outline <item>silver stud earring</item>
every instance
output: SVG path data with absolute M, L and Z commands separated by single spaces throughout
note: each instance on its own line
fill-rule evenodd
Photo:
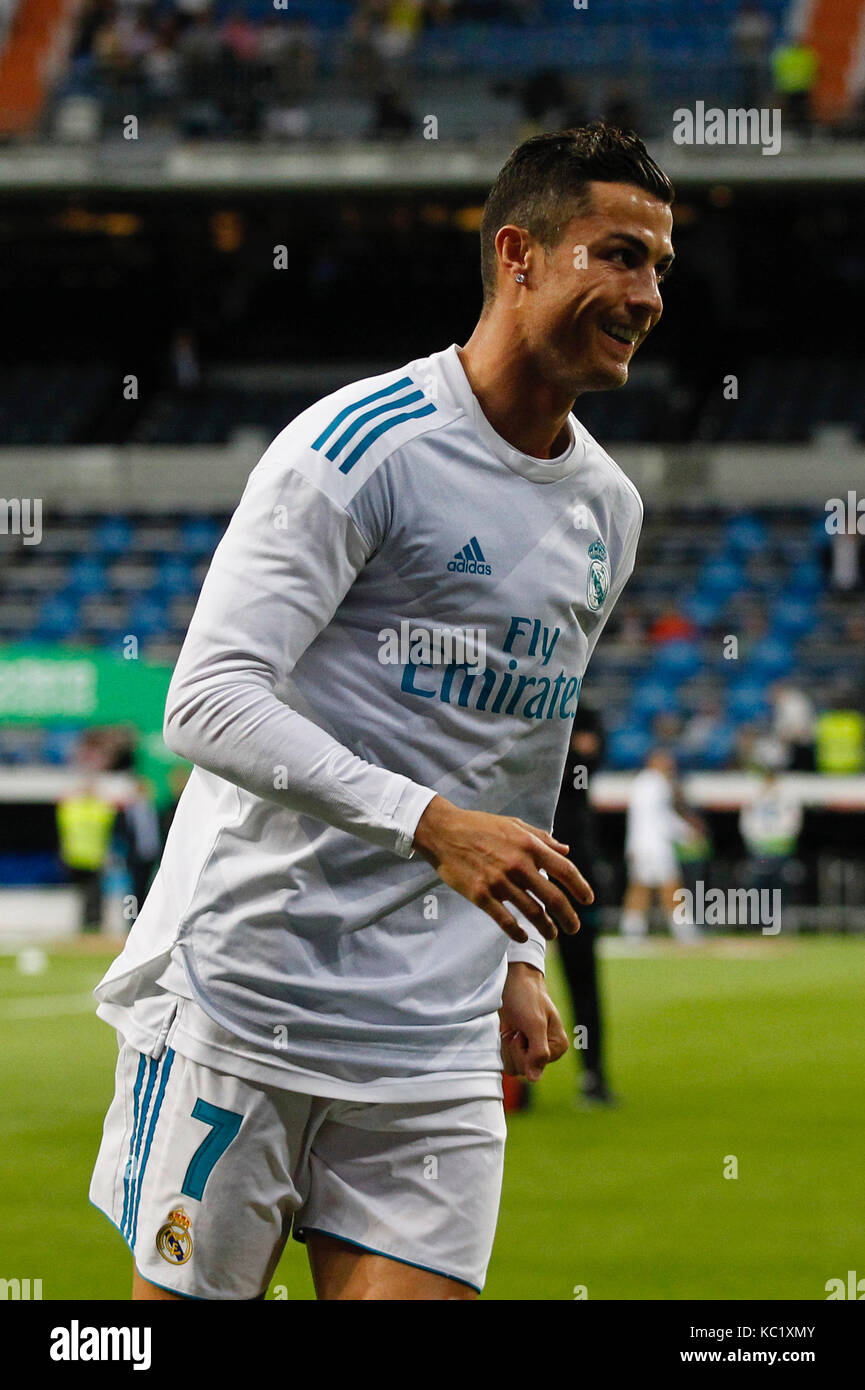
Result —
M 520 272 L 515 277 L 516 281 L 521 284 L 525 282 L 525 277 L 524 273 Z

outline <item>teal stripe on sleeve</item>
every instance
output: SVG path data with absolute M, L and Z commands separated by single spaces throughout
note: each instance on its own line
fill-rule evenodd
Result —
M 312 448 L 318 450 L 327 440 L 338 426 L 353 412 L 374 401 L 414 384 L 410 377 L 406 376 L 391 385 L 350 404 L 342 409 L 312 444 Z
M 326 455 L 329 460 L 333 461 L 343 448 L 364 425 L 377 416 L 401 406 L 411 404 L 423 398 L 423 392 L 416 390 L 392 401 L 376 406 L 355 419 L 343 432 L 336 441 L 327 451 Z
M 437 407 L 430 403 L 425 406 L 414 411 L 406 412 L 386 420 L 381 423 L 365 435 L 339 467 L 341 472 L 347 473 L 380 435 L 397 425 L 411 419 L 423 417 L 434 412 Z

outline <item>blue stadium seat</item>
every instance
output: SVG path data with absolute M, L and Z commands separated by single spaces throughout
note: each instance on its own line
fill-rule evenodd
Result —
M 768 539 L 766 524 L 757 516 L 745 513 L 735 516 L 728 521 L 724 531 L 723 545 L 726 551 L 733 550 L 740 553 L 752 554 L 765 548 Z
M 698 591 L 686 599 L 682 606 L 684 614 L 700 628 L 706 628 L 716 621 L 720 613 L 722 605 L 722 596 L 716 592 L 707 593 Z
M 691 676 L 699 669 L 701 658 L 700 643 L 684 640 L 666 642 L 659 650 L 655 659 L 655 669 L 658 674 L 684 674 Z
M 806 597 L 784 595 L 777 600 L 771 611 L 770 628 L 782 635 L 793 637 L 803 634 L 811 627 L 814 621 L 814 604 Z
M 742 565 L 719 556 L 708 561 L 700 576 L 699 585 L 700 592 L 707 595 L 726 596 L 740 588 L 743 583 Z
M 33 631 L 33 636 L 39 640 L 59 640 L 70 636 L 78 629 L 78 605 L 72 598 L 60 595 L 52 595 L 44 600 L 39 611 Z
M 794 662 L 793 650 L 787 641 L 777 636 L 772 636 L 761 642 L 749 658 L 748 669 L 767 679 L 776 679 L 791 672 Z
M 795 564 L 790 570 L 787 580 L 787 593 L 795 593 L 805 596 L 813 596 L 819 593 L 824 586 L 824 577 L 817 561 L 813 556 Z
M 734 722 L 727 722 L 715 729 L 708 738 L 699 756 L 699 764 L 707 769 L 717 769 L 725 767 L 730 761 L 735 751 L 737 727 Z
M 647 718 L 660 713 L 675 713 L 679 711 L 680 703 L 677 689 L 672 683 L 649 678 L 634 691 L 632 710 L 637 719 Z
M 159 569 L 157 579 L 157 587 L 167 596 L 172 597 L 178 595 L 196 592 L 197 587 L 194 572 L 188 563 L 179 557 L 170 557 L 163 561 Z
M 169 626 L 164 605 L 152 596 L 143 596 L 134 602 L 130 607 L 127 622 L 127 630 L 139 637 L 151 636 L 164 630 Z
M 611 731 L 607 741 L 607 762 L 612 770 L 628 770 L 642 766 L 653 744 L 652 735 L 642 727 L 626 727 Z
M 97 527 L 94 533 L 94 546 L 101 553 L 114 556 L 127 554 L 132 549 L 134 533 L 132 527 L 127 519 L 123 517 L 107 517 Z
M 73 728 L 55 728 L 46 730 L 42 748 L 42 753 L 45 761 L 54 765 L 64 765 L 70 763 L 73 759 L 76 747 L 80 739 L 80 730 Z
M 728 699 L 728 712 L 731 718 L 737 722 L 752 722 L 765 716 L 769 711 L 765 681 L 759 681 L 752 678 L 745 678 L 731 688 Z
M 83 555 L 74 560 L 69 567 L 67 583 L 67 591 L 78 596 L 89 596 L 105 591 L 107 587 L 107 579 L 104 567 L 98 559 L 89 555 Z
M 222 524 L 207 517 L 191 517 L 182 524 L 181 532 L 185 553 L 194 558 L 209 557 L 213 552 L 222 534 L 223 528 Z

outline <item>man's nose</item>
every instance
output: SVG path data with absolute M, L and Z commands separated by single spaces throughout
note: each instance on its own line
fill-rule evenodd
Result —
M 646 268 L 640 275 L 629 298 L 632 307 L 642 309 L 651 314 L 654 319 L 660 317 L 663 309 L 663 301 L 656 273 L 652 268 Z

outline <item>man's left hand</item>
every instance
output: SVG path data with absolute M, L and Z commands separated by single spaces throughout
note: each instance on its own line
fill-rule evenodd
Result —
M 499 1012 L 503 1069 L 508 1075 L 525 1076 L 531 1081 L 538 1081 L 547 1063 L 557 1061 L 568 1049 L 568 1040 L 561 1018 L 548 993 L 543 973 L 527 963 L 518 962 L 509 965 L 501 1008 Z

